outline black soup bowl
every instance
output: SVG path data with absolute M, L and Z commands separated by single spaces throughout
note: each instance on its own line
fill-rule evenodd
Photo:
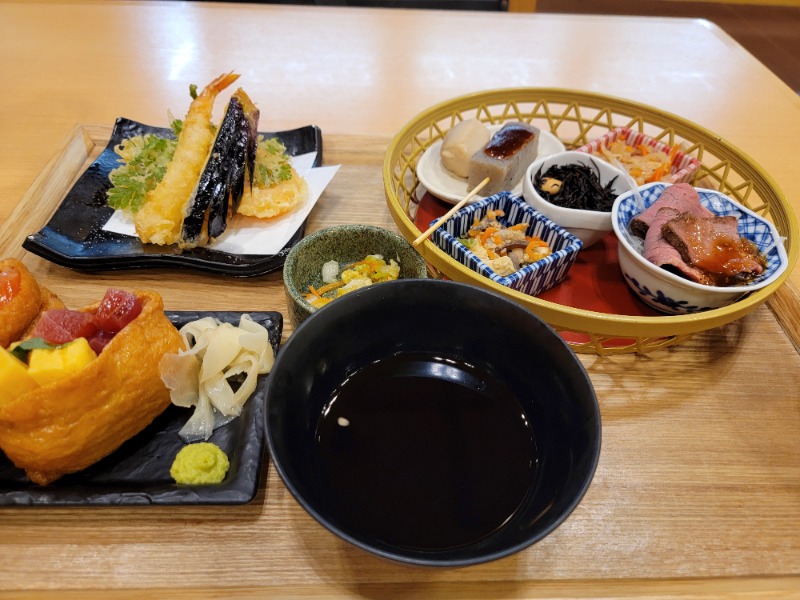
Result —
M 267 384 L 267 439 L 274 465 L 293 497 L 323 526 L 346 541 L 379 556 L 411 564 L 452 567 L 488 562 L 522 550 L 550 533 L 570 515 L 588 489 L 600 455 L 601 425 L 596 395 L 583 365 L 556 332 L 531 312 L 495 293 L 450 280 L 413 279 L 379 283 L 338 298 L 303 321 L 280 350 Z

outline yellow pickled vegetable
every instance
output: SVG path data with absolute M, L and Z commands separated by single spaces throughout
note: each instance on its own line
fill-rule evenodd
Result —
M 44 386 L 64 378 L 81 370 L 94 360 L 97 356 L 85 338 L 76 338 L 73 342 L 54 348 L 38 348 L 31 350 L 28 359 L 28 375 L 36 381 L 39 385 Z
M 17 397 L 40 386 L 36 382 L 28 372 L 25 364 L 4 348 L 0 347 L 0 403 L 12 400 Z
M 229 468 L 229 460 L 226 454 L 217 446 L 210 442 L 200 442 L 185 446 L 178 452 L 170 469 L 170 474 L 177 483 L 197 485 L 210 484 L 217 484 L 223 481 Z
M 400 266 L 394 259 L 390 259 L 388 263 L 384 260 L 382 255 L 367 255 L 364 259 L 349 265 L 339 274 L 337 269 L 338 279 L 333 278 L 325 285 L 318 288 L 309 285 L 309 291 L 304 297 L 309 303 L 318 308 L 322 307 L 333 299 L 360 288 L 384 281 L 398 280 L 400 273 Z M 323 267 L 323 280 L 327 280 L 325 274 L 327 268 Z

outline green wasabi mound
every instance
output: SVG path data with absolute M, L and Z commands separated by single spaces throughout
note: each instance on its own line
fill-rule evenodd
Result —
M 190 484 L 194 485 L 215 484 L 222 482 L 229 468 L 229 460 L 225 453 L 215 444 L 208 442 L 200 442 L 185 446 L 178 452 L 170 470 L 170 474 L 175 481 L 180 484 Z

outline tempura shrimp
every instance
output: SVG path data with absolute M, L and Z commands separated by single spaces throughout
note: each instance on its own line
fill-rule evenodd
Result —
M 148 193 L 144 205 L 134 214 L 134 222 L 137 233 L 142 242 L 163 245 L 176 243 L 180 239 L 182 223 L 187 206 L 205 164 L 216 135 L 215 129 L 211 120 L 213 107 L 217 95 L 240 77 L 236 73 L 227 73 L 220 76 L 206 86 L 192 102 L 185 118 L 172 161 L 168 164 L 166 172 L 160 183 Z

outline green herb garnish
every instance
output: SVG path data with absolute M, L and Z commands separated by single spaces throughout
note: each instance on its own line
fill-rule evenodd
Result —
M 260 138 L 258 143 L 256 160 L 255 185 L 262 187 L 269 187 L 283 181 L 289 181 L 292 177 L 292 168 L 288 158 L 285 154 L 286 148 L 277 138 L 270 138 L 268 139 Z
M 60 347 L 62 345 L 54 345 L 47 342 L 42 338 L 37 337 L 25 340 L 16 345 L 13 349 L 10 350 L 11 354 L 24 363 L 27 363 L 29 352 L 35 349 L 52 349 Z
M 153 133 L 124 140 L 115 150 L 124 162 L 108 175 L 113 186 L 107 191 L 108 205 L 113 208 L 136 212 L 142 206 L 149 191 L 155 188 L 165 175 L 167 166 L 174 154 L 177 144 L 176 140 L 159 137 Z M 180 136 L 184 121 L 170 116 L 170 126 L 176 139 Z
M 182 119 L 172 118 L 170 122 L 170 126 L 173 131 L 176 138 L 180 138 L 179 137 L 182 130 L 183 123 Z
M 109 175 L 112 186 L 108 191 L 108 204 L 111 208 L 129 210 L 136 213 L 145 201 L 146 194 L 151 190 L 163 179 L 168 164 L 171 160 L 177 145 L 176 141 L 159 137 L 154 134 L 148 134 L 144 136 L 125 140 L 122 145 L 124 149 L 121 154 L 123 158 L 129 153 L 133 154 L 124 164 L 112 171 Z

